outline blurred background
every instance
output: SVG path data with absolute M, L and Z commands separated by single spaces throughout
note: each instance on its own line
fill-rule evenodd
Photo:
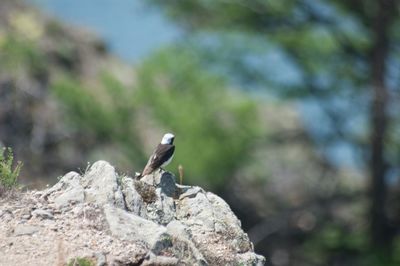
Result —
M 12 148 L 17 159 L 24 163 L 19 181 L 28 188 L 42 188 L 55 183 L 58 177 L 68 171 L 84 171 L 89 163 L 103 158 L 116 166 L 120 173 L 132 175 L 144 166 L 150 153 L 165 132 L 175 132 L 177 149 L 173 163 L 166 168 L 176 174 L 179 163 L 184 167 L 184 183 L 203 186 L 224 198 L 242 222 L 243 227 L 255 245 L 255 251 L 265 255 L 270 266 L 302 265 L 400 265 L 400 31 L 400 3 L 395 0 L 253 0 L 218 1 L 202 0 L 185 1 L 44 0 L 0 0 L 0 145 Z

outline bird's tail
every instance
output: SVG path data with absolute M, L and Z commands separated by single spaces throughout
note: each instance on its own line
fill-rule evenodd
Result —
M 143 174 L 138 172 L 135 172 L 135 177 L 136 179 L 140 179 L 142 176 L 143 178 Z

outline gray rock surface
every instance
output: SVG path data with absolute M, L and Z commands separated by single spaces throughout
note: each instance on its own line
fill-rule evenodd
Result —
M 39 231 L 40 228 L 36 226 L 26 225 L 17 225 L 14 229 L 14 236 L 31 235 Z
M 113 206 L 108 204 L 103 207 L 104 209 L 105 217 L 110 229 L 111 233 L 121 239 L 131 241 L 141 241 L 145 242 L 149 246 L 154 246 L 157 241 L 162 237 L 162 234 L 166 233 L 166 228 L 155 223 L 151 221 L 145 219 L 132 213 L 127 212 L 122 209 Z
M 32 213 L 31 213 L 33 216 L 40 217 L 44 219 L 52 219 L 54 218 L 52 213 L 48 211 L 40 209 L 35 209 L 37 210 L 32 211 Z
M 4 235 L 6 243 L 17 243 L 18 237 L 28 237 L 34 234 L 41 243 L 47 239 L 59 239 L 58 255 L 51 260 L 46 261 L 46 265 L 60 262 L 60 256 L 64 263 L 77 256 L 91 258 L 98 265 L 264 265 L 265 258 L 254 253 L 253 246 L 248 237 L 241 228 L 240 222 L 225 202 L 215 194 L 205 191 L 199 187 L 181 186 L 175 184 L 175 177 L 167 172 L 159 172 L 143 177 L 140 181 L 124 176 L 119 176 L 111 165 L 104 161 L 98 161 L 83 175 L 71 172 L 62 177 L 57 184 L 45 191 L 30 193 L 27 206 L 19 210 L 12 216 L 10 210 L 16 207 L 0 208 L 0 223 L 7 218 L 4 230 L 14 232 L 12 236 Z M 0 246 L 0 264 L 5 262 L 1 260 L 2 254 L 9 254 L 12 250 L 8 245 Z M 17 214 L 21 216 L 29 214 L 30 219 L 23 220 L 25 224 L 12 225 L 19 219 Z M 35 250 L 39 254 L 41 249 L 45 250 L 46 244 Z M 38 255 L 37 264 L 43 263 Z M 37 265 L 32 260 L 30 265 Z M 30 249 L 24 246 L 25 250 Z

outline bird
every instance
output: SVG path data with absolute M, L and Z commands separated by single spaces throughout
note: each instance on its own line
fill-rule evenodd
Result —
M 156 148 L 150 157 L 147 163 L 142 172 L 137 176 L 138 178 L 151 174 L 158 169 L 161 169 L 172 161 L 174 154 L 175 149 L 175 145 L 173 144 L 175 137 L 172 133 L 165 133 L 161 141 Z

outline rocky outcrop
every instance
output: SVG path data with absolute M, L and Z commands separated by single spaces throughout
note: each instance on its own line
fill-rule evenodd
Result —
M 263 257 L 254 253 L 252 244 L 241 228 L 240 222 L 221 198 L 198 187 L 176 185 L 174 176 L 166 171 L 143 177 L 140 181 L 124 176 L 119 176 L 111 165 L 103 160 L 92 165 L 84 175 L 71 172 L 62 177 L 56 185 L 44 191 L 25 193 L 21 199 L 1 203 L 0 216 L 0 244 L 0 265 L 62 265 L 74 258 L 88 258 L 98 265 L 263 265 L 265 261 Z

